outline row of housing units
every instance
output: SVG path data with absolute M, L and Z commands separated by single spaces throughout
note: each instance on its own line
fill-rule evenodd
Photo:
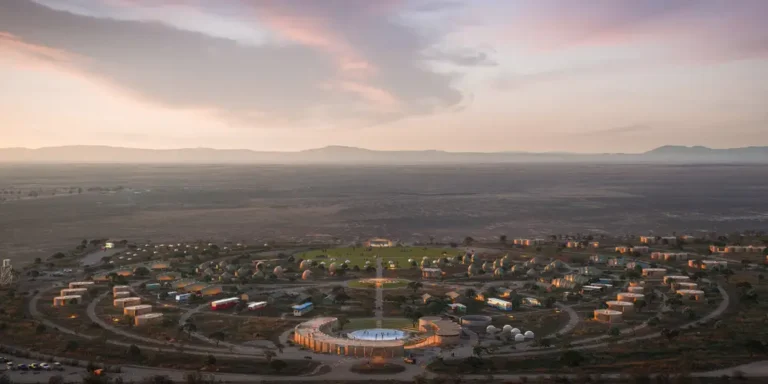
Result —
M 153 313 L 151 305 L 141 305 L 141 298 L 132 296 L 131 288 L 128 286 L 113 286 L 113 307 L 124 309 L 124 315 L 131 316 L 135 326 L 142 326 L 157 323 L 162 321 L 163 313 Z M 97 284 L 93 281 L 82 281 L 80 282 L 70 282 L 67 288 L 61 290 L 59 296 L 53 298 L 53 307 L 59 307 L 81 304 L 88 295 L 88 290 Z
M 646 281 L 631 281 L 627 288 L 627 292 L 620 292 L 616 294 L 616 299 L 606 302 L 608 308 L 595 309 L 593 314 L 596 321 L 608 323 L 619 323 L 623 321 L 623 316 L 634 311 L 636 303 L 641 300 L 645 300 L 645 293 L 649 291 L 654 287 Z M 698 289 L 698 283 L 691 282 L 689 276 L 675 275 L 665 275 L 662 280 L 663 284 L 671 288 L 670 289 L 684 298 L 693 301 L 702 301 L 705 297 L 705 291 Z M 666 269 L 658 268 L 651 272 L 657 277 L 666 273 Z
M 713 253 L 764 253 L 768 247 L 764 246 L 746 245 L 748 246 L 734 245 L 718 246 L 714 245 L 710 245 L 709 250 Z
M 565 243 L 566 248 L 584 248 L 589 247 L 594 248 L 598 248 L 601 244 L 597 241 L 584 241 L 570 240 Z M 513 245 L 528 246 L 536 246 L 546 244 L 547 240 L 540 238 L 531 239 L 529 238 L 517 238 L 513 240 Z
M 651 254 L 651 260 L 666 261 L 688 261 L 688 266 L 691 268 L 708 270 L 714 268 L 724 268 L 728 266 L 728 262 L 724 260 L 700 259 L 691 259 L 700 257 L 700 255 L 682 252 L 655 252 Z M 591 261 L 597 264 L 605 264 L 610 268 L 618 268 L 635 269 L 638 265 L 642 268 L 646 268 L 650 267 L 650 263 L 636 260 L 630 260 L 622 257 L 616 258 L 610 258 L 600 255 L 594 255 L 590 257 Z

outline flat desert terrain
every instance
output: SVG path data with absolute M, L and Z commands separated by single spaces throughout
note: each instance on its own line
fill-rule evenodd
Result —
M 60 249 L 69 249 L 83 239 L 102 238 L 161 241 L 207 239 L 253 243 L 269 239 L 302 240 L 339 238 L 345 241 L 380 236 L 404 240 L 459 240 L 468 234 L 478 239 L 486 238 L 545 235 L 555 233 L 649 233 L 724 231 L 768 228 L 768 169 L 761 165 L 686 165 L 535 164 L 452 166 L 347 166 L 256 166 L 88 165 L 5 165 L 0 165 L 0 256 L 20 260 L 47 256 Z

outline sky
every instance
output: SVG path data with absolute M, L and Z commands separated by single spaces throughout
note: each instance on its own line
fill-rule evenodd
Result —
M 768 22 L 768 0 L 755 0 L 299 0 L 1 0 L 0 15 L 0 147 L 36 147 L 70 145 L 104 145 L 163 149 L 195 147 L 288 151 L 339 145 L 385 150 L 511 151 L 596 153 L 646 151 L 662 145 L 705 145 L 716 149 L 768 144 Z

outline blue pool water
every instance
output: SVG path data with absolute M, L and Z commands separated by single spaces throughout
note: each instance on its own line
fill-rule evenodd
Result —
M 377 341 L 394 340 L 400 340 L 406 338 L 408 335 L 404 331 L 393 329 L 382 329 L 376 328 L 374 329 L 364 329 L 351 332 L 348 334 L 348 338 L 352 339 L 361 340 Z

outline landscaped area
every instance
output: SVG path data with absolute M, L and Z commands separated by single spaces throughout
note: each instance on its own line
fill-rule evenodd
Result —
M 376 263 L 375 257 L 382 258 L 382 263 L 385 267 L 391 261 L 395 262 L 401 268 L 410 268 L 408 261 L 411 258 L 419 264 L 425 256 L 431 259 L 442 257 L 452 257 L 465 254 L 464 250 L 452 248 L 420 247 L 393 247 L 383 248 L 347 247 L 345 248 L 331 248 L 323 250 L 314 250 L 298 254 L 295 256 L 307 260 L 314 260 L 321 261 L 327 258 L 334 258 L 341 262 L 350 261 L 350 267 L 356 265 L 362 268 L 366 266 L 366 261 L 369 261 L 371 266 L 375 267 Z

